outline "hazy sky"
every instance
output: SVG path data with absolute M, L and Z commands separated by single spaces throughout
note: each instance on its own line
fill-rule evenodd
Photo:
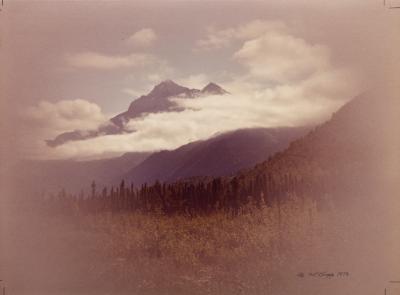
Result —
M 3 118 L 13 122 L 13 133 L 24 156 L 46 158 L 84 158 L 108 156 L 129 151 L 174 148 L 193 140 L 206 138 L 215 133 L 238 128 L 260 126 L 289 126 L 321 122 L 346 101 L 359 93 L 397 78 L 400 66 L 400 9 L 387 9 L 380 0 L 334 1 L 312 0 L 258 1 L 21 1 L 6 0 L 0 15 L 2 72 L 3 76 L 2 108 L 8 112 Z M 109 117 L 125 110 L 133 99 L 150 91 L 153 86 L 165 79 L 171 79 L 185 86 L 200 88 L 210 81 L 214 81 L 233 94 L 225 97 L 206 97 L 191 101 L 179 101 L 189 109 L 180 113 L 168 113 L 152 115 L 130 122 L 138 132 L 128 135 L 106 136 L 81 142 L 69 143 L 56 149 L 47 148 L 43 141 L 65 131 L 95 128 Z

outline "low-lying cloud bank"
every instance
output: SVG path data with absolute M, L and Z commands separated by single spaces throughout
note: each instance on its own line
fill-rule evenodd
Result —
M 107 117 L 102 113 L 101 109 L 97 104 L 81 99 L 77 99 L 73 100 L 62 100 L 54 103 L 45 101 L 40 101 L 36 106 L 32 106 L 28 108 L 21 113 L 26 123 L 39 129 L 43 129 L 44 133 L 51 135 L 76 129 L 91 129 L 95 128 L 100 124 L 107 120 Z

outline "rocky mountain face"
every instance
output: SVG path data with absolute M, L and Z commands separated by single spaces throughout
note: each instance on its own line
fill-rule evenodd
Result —
M 83 140 L 100 136 L 126 133 L 133 131 L 126 128 L 126 124 L 132 119 L 151 113 L 178 111 L 182 110 L 182 107 L 178 106 L 171 98 L 176 97 L 190 99 L 205 95 L 223 95 L 229 93 L 214 83 L 210 83 L 200 90 L 198 89 L 192 89 L 181 86 L 170 80 L 166 80 L 155 86 L 150 93 L 141 96 L 133 101 L 129 106 L 128 110 L 115 116 L 95 130 L 76 130 L 60 134 L 54 139 L 45 141 L 49 147 L 56 147 L 70 141 Z
M 220 95 L 229 94 L 229 93 L 218 85 L 212 82 L 207 85 L 201 90 L 201 93 L 209 95 Z

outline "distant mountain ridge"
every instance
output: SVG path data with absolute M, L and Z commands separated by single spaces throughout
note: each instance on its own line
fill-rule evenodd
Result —
M 170 182 L 191 178 L 228 176 L 245 168 L 249 168 L 273 155 L 273 154 L 286 148 L 291 141 L 304 135 L 311 128 L 305 127 L 283 127 L 281 128 L 253 128 L 233 131 L 216 135 L 206 140 L 196 141 L 182 146 L 174 150 L 156 152 L 152 154 L 148 153 L 127 153 L 120 157 L 109 159 L 86 161 L 60 160 L 38 161 L 26 161 L 17 169 L 22 172 L 19 175 L 23 187 L 32 187 L 37 191 L 45 190 L 50 191 L 58 191 L 62 188 L 75 193 L 84 188 L 88 189 L 92 181 L 96 182 L 99 190 L 106 185 L 118 185 L 122 179 L 128 182 L 133 182 L 136 186 L 144 183 L 153 184 L 156 180 Z
M 30 189 L 36 193 L 49 192 L 56 192 L 62 189 L 76 193 L 83 189 L 88 189 L 93 180 L 98 184 L 98 190 L 102 189 L 102 186 L 112 184 L 111 180 L 124 174 L 140 163 L 150 155 L 150 153 L 140 152 L 130 152 L 118 157 L 107 159 L 85 161 L 65 160 L 26 160 L 19 163 L 18 170 L 18 181 L 22 189 Z
M 311 129 L 307 127 L 282 127 L 280 128 L 261 128 L 243 129 L 225 133 L 215 136 L 207 140 L 197 141 L 184 145 L 174 150 L 157 152 L 148 157 L 141 163 L 122 176 L 123 179 L 134 182 L 136 186 L 145 183 L 151 184 L 157 180 L 169 182 L 195 177 L 212 177 L 227 176 L 237 172 L 242 169 L 249 168 L 273 155 L 273 154 L 286 148 L 290 142 L 302 136 Z
M 127 133 L 133 131 L 127 129 L 126 125 L 131 119 L 139 117 L 149 113 L 155 113 L 177 111 L 183 110 L 174 102 L 169 99 L 173 97 L 177 97 L 191 99 L 205 95 L 224 95 L 229 93 L 217 84 L 211 82 L 202 89 L 193 89 L 179 85 L 171 80 L 165 80 L 154 87 L 147 95 L 143 95 L 131 102 L 128 110 L 115 116 L 95 130 L 75 130 L 70 132 L 66 132 L 59 135 L 54 139 L 45 141 L 49 147 L 56 147 L 70 141 L 84 140 L 104 135 L 109 135 Z

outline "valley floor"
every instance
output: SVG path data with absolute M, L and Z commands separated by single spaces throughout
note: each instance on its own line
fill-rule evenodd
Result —
M 7 251 L 4 277 L 10 294 L 242 294 L 383 294 L 389 280 L 398 279 L 392 254 L 396 252 L 398 240 L 391 235 L 399 232 L 382 231 L 383 220 L 365 212 L 355 220 L 354 215 L 362 213 L 338 210 L 334 208 L 318 211 L 313 202 L 301 203 L 295 199 L 284 204 L 279 211 L 277 207 L 257 209 L 252 207 L 245 208 L 239 216 L 233 217 L 223 213 L 217 213 L 191 218 L 180 216 L 165 216 L 153 214 L 104 213 L 83 216 L 57 216 L 29 214 L 7 218 L 8 239 L 4 244 Z M 369 216 L 369 220 L 359 218 Z

